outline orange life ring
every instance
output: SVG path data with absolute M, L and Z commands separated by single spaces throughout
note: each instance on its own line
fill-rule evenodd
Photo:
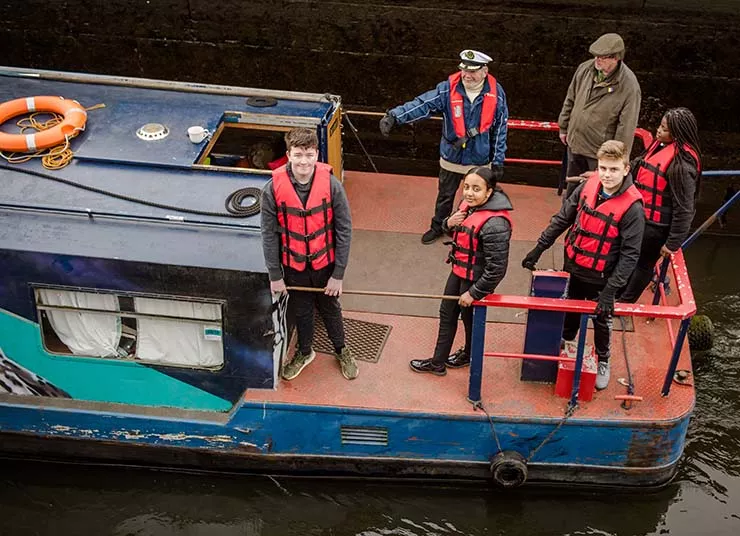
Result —
M 49 129 L 28 134 L 10 134 L 0 131 L 0 150 L 11 152 L 34 152 L 58 145 L 77 132 L 84 129 L 88 113 L 78 101 L 65 99 L 59 96 L 37 96 L 16 99 L 0 104 L 0 125 L 12 118 L 19 115 L 36 112 L 53 112 L 65 117 L 61 123 Z

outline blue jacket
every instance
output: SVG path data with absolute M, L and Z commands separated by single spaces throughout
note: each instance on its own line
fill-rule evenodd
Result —
M 395 117 L 397 124 L 405 124 L 424 119 L 435 113 L 443 113 L 443 127 L 440 145 L 440 156 L 448 162 L 465 165 L 484 165 L 490 163 L 497 166 L 503 165 L 506 148 L 508 110 L 505 93 L 500 84 L 496 83 L 497 103 L 494 121 L 488 132 L 483 132 L 469 140 L 464 148 L 456 148 L 452 145 L 457 138 L 451 119 L 450 100 L 450 86 L 447 79 L 437 85 L 435 89 L 426 92 L 406 103 L 392 109 L 388 112 Z M 462 96 L 466 129 L 479 127 L 484 95 L 490 88 L 487 80 L 482 90 L 471 105 L 461 85 L 459 89 Z

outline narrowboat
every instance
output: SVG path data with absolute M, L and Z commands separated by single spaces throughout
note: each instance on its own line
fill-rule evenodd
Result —
M 562 272 L 562 248 L 551 248 L 534 274 L 519 265 L 561 203 L 553 188 L 503 184 L 514 205 L 510 267 L 497 292 L 474 304 L 474 339 L 471 368 L 450 370 L 445 377 L 414 374 L 407 361 L 431 355 L 437 330 L 438 297 L 448 271 L 444 244 L 421 245 L 436 194 L 435 178 L 343 170 L 343 106 L 339 96 L 4 67 L 0 89 L 0 182 L 0 450 L 7 456 L 281 474 L 481 480 L 507 487 L 540 483 L 633 486 L 664 485 L 674 474 L 683 451 L 695 397 L 686 331 L 696 309 L 682 252 L 674 254 L 667 271 L 671 295 L 660 285 L 634 305 L 617 304 L 612 347 L 612 382 L 606 390 L 595 392 L 591 331 L 583 328 L 576 345 L 561 349 L 562 322 L 566 311 L 581 312 L 584 327 L 596 304 L 567 299 L 568 275 Z M 317 359 L 291 382 L 279 378 L 292 349 L 289 298 L 272 296 L 261 250 L 259 192 L 285 151 L 284 133 L 297 126 L 317 129 L 321 157 L 343 181 L 353 213 L 353 239 L 342 301 L 350 347 L 359 361 L 359 378 L 345 381 L 322 333 L 316 337 Z M 554 129 L 549 122 L 511 121 L 508 128 Z M 61 123 L 47 122 L 55 110 Z

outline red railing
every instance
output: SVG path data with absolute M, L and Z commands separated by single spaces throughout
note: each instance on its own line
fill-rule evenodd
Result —
M 468 395 L 469 400 L 474 403 L 481 400 L 481 387 L 483 363 L 483 357 L 530 359 L 552 361 L 575 361 L 575 366 L 571 400 L 571 405 L 576 405 L 583 357 L 587 322 L 589 315 L 593 315 L 596 303 L 592 301 L 492 294 L 474 303 L 473 334 L 471 348 L 471 364 Z M 484 352 L 486 311 L 488 307 L 496 307 L 581 313 L 583 317 L 579 334 L 577 357 L 575 359 L 533 354 L 528 354 L 493 352 Z M 675 338 L 672 327 L 668 326 L 670 339 L 672 343 L 672 354 L 666 374 L 661 394 L 667 397 L 676 370 L 691 317 L 697 312 L 683 253 L 680 249 L 671 258 L 671 263 L 679 305 L 653 305 L 616 303 L 615 308 L 615 316 L 631 316 L 657 318 L 665 318 L 669 325 L 671 319 L 681 320 L 681 325 Z M 635 400 L 639 398 L 627 394 L 616 397 L 621 400 Z
M 517 119 L 508 119 L 508 130 L 521 130 L 559 132 L 558 122 Z M 535 159 L 523 158 L 506 158 L 504 162 L 511 163 L 516 163 L 542 165 L 563 165 L 562 160 Z M 648 131 L 638 127 L 635 131 L 635 137 L 641 140 L 645 149 L 653 142 L 653 135 Z M 381 112 L 364 111 L 354 110 L 345 110 L 344 113 L 353 115 L 374 116 L 379 118 L 384 116 L 385 114 Z M 441 116 L 436 115 L 429 118 L 437 120 L 442 120 Z

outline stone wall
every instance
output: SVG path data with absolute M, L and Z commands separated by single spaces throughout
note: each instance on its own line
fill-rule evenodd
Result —
M 491 69 L 508 94 L 511 117 L 555 120 L 575 65 L 588 58 L 587 47 L 600 33 L 618 31 L 627 42 L 627 63 L 636 73 L 643 89 L 642 127 L 653 129 L 664 109 L 682 104 L 693 110 L 699 119 L 706 156 L 705 168 L 739 168 L 740 160 L 735 149 L 740 143 L 740 57 L 738 50 L 740 23 L 740 0 L 538 0 L 502 1 L 423 0 L 400 1 L 202 0 L 27 0 L 0 2 L 0 44 L 6 65 L 341 94 L 348 109 L 382 111 L 434 86 L 456 68 L 458 51 L 465 48 L 480 49 L 495 57 Z M 362 140 L 382 170 L 435 173 L 439 124 L 429 120 L 416 129 L 402 128 L 387 141 L 377 134 L 377 120 L 353 116 Z M 554 135 L 532 135 L 512 132 L 510 156 L 560 157 L 562 149 Z M 366 164 L 350 134 L 346 131 L 349 168 Z

